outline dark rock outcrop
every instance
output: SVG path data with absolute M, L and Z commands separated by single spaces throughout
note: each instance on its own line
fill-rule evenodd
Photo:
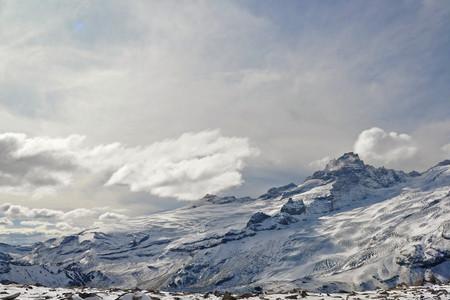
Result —
M 306 210 L 306 207 L 303 201 L 303 200 L 294 201 L 291 197 L 286 203 L 282 206 L 280 211 L 283 213 L 286 213 L 292 215 L 299 215 L 303 214 Z

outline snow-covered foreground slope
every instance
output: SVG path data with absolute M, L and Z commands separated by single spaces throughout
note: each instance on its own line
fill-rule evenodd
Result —
M 319 293 L 307 292 L 303 290 L 294 290 L 281 293 L 268 292 L 257 294 L 248 293 L 244 294 L 216 293 L 176 293 L 142 290 L 97 289 L 89 288 L 78 289 L 58 288 L 50 288 L 31 286 L 9 285 L 8 286 L 0 285 L 0 299 L 16 299 L 29 300 L 40 299 L 103 300 L 163 300 L 184 299 L 188 300 L 201 299 L 220 300 L 218 299 L 231 300 L 239 299 L 258 300 L 263 299 L 267 300 L 296 299 L 318 300 L 343 299 L 349 300 L 366 299 L 399 299 L 418 300 L 426 299 L 443 300 L 450 299 L 450 286 L 446 285 L 433 285 L 414 287 L 405 287 L 389 290 L 384 290 L 380 289 L 372 291 L 343 293 Z
M 443 162 L 421 174 L 389 170 L 365 165 L 354 153 L 348 153 L 330 162 L 324 170 L 315 173 L 300 185 L 291 184 L 270 190 L 257 199 L 207 196 L 189 207 L 124 222 L 109 228 L 99 228 L 33 245 L 30 249 L 0 245 L 0 278 L 4 283 L 13 282 L 51 286 L 73 286 L 141 288 L 197 292 L 220 290 L 238 291 L 287 290 L 298 287 L 312 291 L 347 291 L 394 287 L 400 284 L 415 285 L 426 283 L 447 283 L 450 279 L 450 162 Z

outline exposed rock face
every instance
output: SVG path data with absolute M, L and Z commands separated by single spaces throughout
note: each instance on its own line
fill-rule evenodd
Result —
M 255 200 L 250 197 L 244 197 L 240 198 L 233 196 L 227 196 L 221 197 L 216 195 L 208 194 L 207 193 L 200 201 L 200 203 L 204 203 L 221 204 L 225 204 L 235 202 L 244 202 L 253 200 Z
M 365 164 L 356 153 L 349 152 L 336 159 L 331 160 L 326 166 L 324 170 L 318 171 L 311 176 L 307 178 L 306 182 L 314 182 L 318 180 L 324 184 L 332 184 L 329 194 L 319 197 L 322 201 L 315 204 L 321 203 L 321 212 L 332 212 L 347 207 L 353 203 L 374 195 L 378 193 L 377 190 L 381 190 L 394 187 L 404 183 L 408 180 L 418 176 L 416 173 L 407 174 L 403 171 L 399 171 L 383 168 L 385 167 L 377 168 Z
M 306 207 L 303 201 L 301 200 L 295 201 L 290 198 L 282 207 L 280 211 L 291 215 L 299 215 L 303 214 L 306 210 Z
M 260 196 L 260 199 L 265 199 L 265 200 L 274 198 L 279 196 L 288 191 L 297 187 L 297 185 L 293 183 L 289 183 L 289 184 L 279 187 L 275 187 L 268 190 L 267 193 L 264 194 Z
M 383 167 L 379 168 L 364 164 L 357 154 L 349 152 L 337 159 L 330 161 L 324 170 L 316 172 L 309 178 L 315 179 L 330 180 L 336 180 L 335 187 L 336 189 L 344 191 L 349 189 L 356 185 L 361 185 L 368 188 L 386 188 L 401 182 L 405 181 L 408 176 L 405 172 L 387 169 Z
M 435 266 L 445 261 L 447 257 L 446 258 L 446 253 L 433 248 L 425 248 L 420 244 L 408 246 L 401 250 L 400 255 L 396 258 L 396 263 L 400 265 L 407 265 L 415 267 L 421 267 L 426 268 Z
M 275 221 L 277 223 L 281 225 L 287 225 L 295 223 L 299 222 L 298 221 L 298 219 L 288 213 L 281 212 L 281 213 L 275 215 L 273 218 Z
M 450 160 L 445 160 L 443 161 L 442 161 L 435 166 L 439 166 L 437 167 L 441 166 L 446 166 L 450 165 Z
M 118 300 L 147 300 L 156 299 L 156 297 L 151 297 L 144 293 L 139 291 L 137 292 L 131 293 L 127 293 L 119 297 Z
M 332 212 L 341 209 L 350 205 L 354 202 L 364 199 L 372 194 L 374 190 L 380 190 L 394 187 L 407 181 L 413 178 L 419 177 L 421 174 L 417 172 L 406 173 L 402 171 L 398 171 L 384 168 L 385 167 L 377 168 L 365 164 L 356 153 L 349 152 L 336 159 L 331 160 L 323 170 L 315 172 L 312 176 L 308 177 L 304 183 L 297 185 L 291 183 L 287 185 L 270 189 L 267 193 L 259 197 L 264 200 L 275 199 L 293 198 L 297 200 L 298 196 L 327 185 L 331 185 L 330 192 L 315 196 L 316 200 L 314 204 L 309 211 L 319 213 Z
M 266 220 L 270 218 L 270 216 L 262 212 L 257 212 L 251 216 L 247 224 L 247 227 L 249 227 L 255 224 L 259 224 Z

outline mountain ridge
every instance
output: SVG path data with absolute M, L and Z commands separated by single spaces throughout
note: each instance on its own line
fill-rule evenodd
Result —
M 444 283 L 450 281 L 450 164 L 440 163 L 422 173 L 409 173 L 366 165 L 355 153 L 346 153 L 337 159 L 331 161 L 323 170 L 315 172 L 302 183 L 272 188 L 258 198 L 209 195 L 189 206 L 159 214 L 127 221 L 122 229 L 100 228 L 35 244 L 32 249 L 16 249 L 12 246 L 0 248 L 0 281 L 52 286 L 139 287 L 183 291 L 282 289 L 300 287 L 318 291 L 363 290 L 407 284 L 430 282 Z

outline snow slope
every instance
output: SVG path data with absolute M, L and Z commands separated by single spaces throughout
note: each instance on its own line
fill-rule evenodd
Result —
M 363 163 L 356 154 L 348 153 L 330 162 L 324 170 L 316 172 L 300 185 L 292 184 L 272 189 L 257 199 L 228 197 L 207 196 L 188 207 L 127 221 L 115 227 L 92 229 L 73 235 L 38 243 L 31 248 L 0 245 L 0 281 L 51 286 L 77 286 L 161 289 L 171 291 L 202 292 L 216 290 L 231 290 L 235 291 L 286 290 L 298 287 L 314 291 L 369 290 L 377 288 L 390 288 L 402 284 L 444 283 L 450 281 L 450 162 L 443 162 L 421 174 L 404 172 L 372 167 Z

